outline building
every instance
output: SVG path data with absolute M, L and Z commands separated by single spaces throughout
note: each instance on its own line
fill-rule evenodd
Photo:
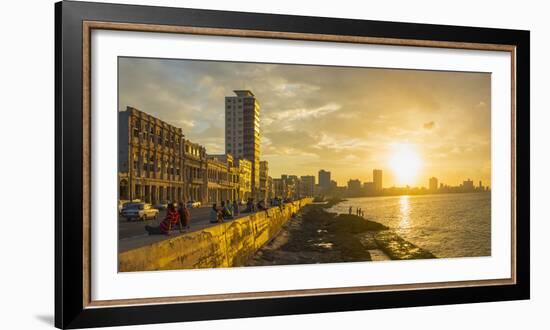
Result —
M 278 198 L 288 198 L 286 185 L 283 179 L 281 178 L 273 178 L 272 181 L 273 182 L 274 196 Z
M 295 175 L 288 175 L 284 174 L 286 175 L 281 175 L 281 178 L 274 178 L 273 181 L 274 197 L 280 197 L 285 199 L 288 198 L 295 199 L 299 197 L 300 193 L 300 179 Z
M 260 109 L 259 103 L 252 92 L 248 90 L 234 90 L 235 96 L 229 96 L 225 98 L 225 146 L 226 154 L 230 154 L 234 155 L 236 159 L 247 159 L 251 162 L 252 168 L 251 178 L 252 196 L 259 197 L 260 193 Z
M 300 195 L 304 197 L 309 196 L 307 197 L 311 197 L 315 195 L 315 188 L 316 184 L 315 180 L 315 176 L 311 175 L 307 175 L 309 176 L 301 176 L 300 179 Z
M 268 199 L 270 200 L 274 198 L 275 196 L 273 181 L 273 178 L 270 176 L 269 175 L 267 180 L 268 194 Z
M 434 177 L 431 177 L 429 180 L 429 190 L 433 192 L 437 191 L 438 187 L 438 179 Z
M 206 195 L 206 183 L 205 185 L 207 167 L 206 148 L 196 143 L 194 143 L 186 139 L 183 140 L 184 162 L 184 199 L 181 201 L 190 201 L 188 200 L 198 201 L 205 203 L 207 202 Z
M 252 190 L 252 186 L 251 182 L 252 178 L 252 164 L 249 160 L 245 159 L 237 159 L 236 163 L 238 167 L 239 171 L 239 187 L 238 200 L 245 201 L 249 198 L 253 196 L 251 194 Z
M 260 193 L 259 200 L 264 200 L 265 202 L 268 198 L 269 193 L 268 180 L 269 174 L 268 176 L 269 169 L 268 162 L 266 161 L 260 161 Z
M 465 181 L 463 181 L 462 187 L 464 191 L 468 192 L 473 191 L 474 191 L 474 184 L 472 180 L 468 179 Z
M 383 175 L 383 171 L 379 169 L 374 169 L 373 172 L 373 181 L 376 193 L 382 191 L 383 187 L 383 183 L 382 179 Z
M 348 182 L 347 187 L 347 195 L 351 197 L 357 197 L 361 195 L 362 191 L 361 186 L 362 188 L 361 181 L 357 179 L 353 180 L 351 178 Z
M 319 186 L 321 190 L 326 190 L 330 189 L 331 185 L 331 173 L 330 171 L 326 171 L 323 169 L 321 169 L 318 173 Z
M 207 186 L 207 194 L 206 199 L 208 203 L 220 203 L 227 200 L 233 201 L 237 199 L 239 187 L 239 169 L 234 166 L 233 161 L 233 156 L 229 154 L 224 154 L 220 155 L 207 155 L 207 178 L 206 182 Z
M 151 203 L 157 203 L 163 201 L 180 201 L 186 197 L 184 193 L 186 186 L 184 175 L 185 158 L 184 153 L 184 137 L 182 130 L 148 114 L 132 107 L 128 107 L 118 113 L 118 174 L 119 200 L 132 200 L 137 199 Z
M 363 185 L 364 194 L 367 196 L 372 196 L 376 194 L 375 185 L 374 187 L 374 182 L 365 182 Z

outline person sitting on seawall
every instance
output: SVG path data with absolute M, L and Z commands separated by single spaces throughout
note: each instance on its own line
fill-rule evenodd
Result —
M 252 198 L 248 198 L 247 201 L 246 208 L 245 212 L 250 213 L 254 212 L 254 205 L 253 200 Z
M 180 218 L 180 221 L 183 226 L 186 230 L 189 230 L 190 228 L 191 215 L 189 209 L 185 203 L 184 202 L 180 202 L 178 209 L 178 213 Z
M 260 211 L 265 211 L 267 217 L 269 217 L 268 209 L 265 205 L 265 204 L 264 200 L 260 200 L 257 204 L 257 210 Z
M 221 216 L 221 212 L 218 208 L 216 203 L 213 203 L 210 214 L 210 223 L 218 223 L 223 222 L 223 217 Z
M 221 210 L 223 218 L 224 219 L 233 219 L 233 215 L 229 207 L 223 200 L 221 203 Z
M 237 217 L 240 215 L 240 211 L 238 202 L 235 199 L 233 202 L 233 214 L 236 218 Z
M 159 226 L 152 226 L 146 225 L 145 228 L 149 235 L 158 235 L 160 234 L 169 235 L 171 230 L 175 225 L 179 223 L 181 233 L 182 229 L 180 220 L 179 215 L 173 203 L 169 203 L 166 215 L 164 219 L 160 222 Z
M 233 205 L 230 200 L 226 200 L 225 205 L 227 209 L 228 209 L 232 216 L 234 215 Z

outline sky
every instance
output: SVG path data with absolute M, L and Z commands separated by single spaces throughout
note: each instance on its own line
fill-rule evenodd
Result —
M 234 95 L 233 90 L 252 90 L 261 106 L 260 116 L 261 136 L 261 159 L 269 162 L 270 176 L 279 178 L 281 174 L 316 175 L 320 169 L 329 170 L 339 186 L 345 186 L 349 179 L 358 179 L 364 182 L 372 181 L 372 169 L 383 169 L 383 187 L 400 186 L 428 186 L 429 177 L 437 177 L 440 183 L 456 185 L 469 178 L 490 186 L 491 173 L 490 140 L 491 122 L 490 73 L 478 73 L 276 64 L 207 61 L 171 59 L 119 58 L 119 111 L 132 106 L 182 129 L 187 138 L 206 147 L 208 154 L 224 153 L 224 121 L 225 97 Z

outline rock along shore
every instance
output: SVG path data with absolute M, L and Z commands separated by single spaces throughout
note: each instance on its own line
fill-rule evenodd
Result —
M 316 204 L 308 205 L 293 218 L 284 225 L 280 233 L 272 240 L 258 251 L 248 262 L 247 266 L 303 264 L 368 261 L 389 260 L 402 260 L 436 258 L 433 254 L 405 240 L 387 227 L 377 222 L 365 219 L 355 215 L 330 213 L 325 210 L 342 201 L 335 199 L 323 204 Z

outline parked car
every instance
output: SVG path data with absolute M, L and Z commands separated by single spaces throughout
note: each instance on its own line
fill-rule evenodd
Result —
M 151 204 L 138 202 L 140 203 L 132 202 L 128 202 L 130 203 L 126 203 L 121 213 L 123 217 L 125 217 L 127 221 L 138 220 L 142 220 L 140 221 L 151 219 L 157 219 L 159 212 L 159 210 L 152 207 Z
M 131 201 L 129 200 L 119 200 L 118 203 L 118 211 L 120 215 L 122 211 L 127 203 L 136 202 L 141 202 L 141 200 L 139 199 L 135 199 Z
M 187 202 L 187 207 L 190 208 L 198 208 L 202 206 L 200 205 L 202 205 L 200 201 L 197 201 L 191 200 Z
M 118 212 L 120 215 L 124 207 L 124 203 L 125 204 L 129 201 L 125 200 L 119 200 L 118 203 Z
M 178 206 L 176 202 L 167 201 L 164 201 L 157 203 L 152 206 L 154 208 L 161 211 L 167 209 L 169 204 L 172 203 L 175 205 L 173 206 L 177 208 L 177 206 Z
M 163 201 L 165 202 L 160 202 L 153 205 L 152 207 L 158 210 L 166 210 L 168 206 L 168 201 Z

